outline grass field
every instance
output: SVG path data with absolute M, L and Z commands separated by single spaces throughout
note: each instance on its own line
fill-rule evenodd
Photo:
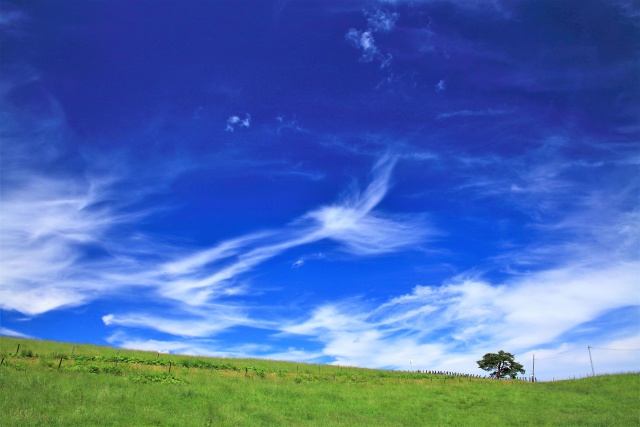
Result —
M 609 375 L 568 381 L 532 383 L 515 380 L 496 380 L 303 364 L 249 359 L 226 359 L 182 356 L 64 343 L 0 337 L 0 425 L 9 426 L 341 426 L 639 426 L 640 420 L 640 374 Z

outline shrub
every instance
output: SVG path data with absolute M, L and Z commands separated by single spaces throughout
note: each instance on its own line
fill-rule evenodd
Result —
M 137 374 L 130 377 L 133 382 L 144 383 L 151 383 L 174 384 L 186 384 L 186 381 L 169 373 L 144 373 L 140 374 Z
M 28 349 L 24 349 L 20 351 L 20 357 L 29 358 L 31 358 L 35 356 L 32 350 Z
M 101 369 L 102 373 L 116 375 L 120 375 L 122 374 L 122 370 L 120 367 L 114 366 L 106 366 Z

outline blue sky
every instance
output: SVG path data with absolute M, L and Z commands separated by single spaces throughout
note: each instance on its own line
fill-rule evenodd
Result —
M 429 369 L 481 373 L 474 362 L 487 352 L 510 351 L 530 370 L 531 355 L 536 354 L 536 375 L 542 379 L 590 373 L 588 346 L 592 346 L 595 372 L 640 371 L 639 154 L 640 126 L 640 13 L 633 1 L 478 1 L 74 1 L 2 2 L 0 82 L 2 124 L 0 244 L 1 334 L 180 353 L 279 359 L 394 369 Z

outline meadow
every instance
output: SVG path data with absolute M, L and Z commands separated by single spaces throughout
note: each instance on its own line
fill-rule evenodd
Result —
M 378 370 L 253 359 L 204 358 L 56 342 L 0 337 L 0 425 L 9 426 L 348 426 L 640 426 L 640 374 L 605 375 L 575 380 L 538 383 L 531 383 L 518 380 L 494 380 L 470 377 Z

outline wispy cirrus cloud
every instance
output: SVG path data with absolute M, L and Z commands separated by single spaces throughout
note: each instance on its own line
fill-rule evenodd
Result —
M 586 345 L 625 351 L 601 350 L 600 373 L 640 368 L 640 355 L 630 350 L 640 349 L 640 332 L 635 324 L 620 318 L 638 315 L 640 297 L 637 291 L 638 210 L 632 194 L 638 190 L 638 179 L 627 179 L 623 186 L 618 176 L 631 176 L 631 164 L 621 163 L 630 147 L 617 147 L 622 151 L 614 153 L 599 144 L 589 148 L 600 153 L 598 162 L 584 162 L 565 155 L 564 151 L 569 145 L 563 138 L 551 138 L 520 157 L 492 157 L 465 159 L 458 172 L 468 171 L 468 187 L 458 189 L 466 201 L 470 198 L 507 200 L 512 208 L 530 216 L 525 228 L 529 242 L 516 245 L 482 261 L 482 267 L 435 285 L 417 286 L 410 292 L 380 303 L 356 299 L 336 301 L 316 307 L 309 316 L 287 324 L 280 329 L 285 333 L 305 337 L 320 344 L 323 356 L 342 364 L 408 369 L 407 359 L 415 359 L 414 367 L 475 373 L 475 362 L 482 354 L 504 348 L 530 360 L 533 354 L 551 361 L 536 375 L 543 379 L 567 377 L 567 372 L 585 374 L 590 371 Z M 597 186 L 584 181 L 585 174 L 598 174 Z
M 399 16 L 398 13 L 380 9 L 378 9 L 372 12 L 365 11 L 365 15 L 367 18 L 368 27 L 374 32 L 386 33 L 390 32 L 395 28 L 396 22 Z
M 104 200 L 99 190 L 90 188 L 92 184 L 79 182 L 73 179 L 53 179 L 49 177 L 32 175 L 25 178 L 22 185 L 5 190 L 3 197 L 2 225 L 0 225 L 0 238 L 3 243 L 3 256 L 0 262 L 3 282 L 3 300 L 1 304 L 4 309 L 14 309 L 27 314 L 37 314 L 64 306 L 81 304 L 96 294 L 106 290 L 103 283 L 93 280 L 83 281 L 93 275 L 88 264 L 82 261 L 86 248 L 101 247 L 106 232 L 117 224 L 133 219 L 126 214 L 116 213 L 107 207 L 98 205 Z
M 291 118 L 284 116 L 277 116 L 276 121 L 278 122 L 277 133 L 279 134 L 287 130 L 295 132 L 300 132 L 305 131 L 300 125 L 298 121 L 295 117 Z
M 363 62 L 372 62 L 375 58 L 381 61 L 381 67 L 384 68 L 388 62 L 388 56 L 386 59 L 381 53 L 376 45 L 372 30 L 366 30 L 362 31 L 350 28 L 345 37 L 351 44 L 354 47 L 362 50 L 362 55 L 360 59 Z
M 107 324 L 148 327 L 174 334 L 201 336 L 208 336 L 217 328 L 211 325 L 231 325 L 222 321 L 212 322 L 207 313 L 213 300 L 242 292 L 242 286 L 238 284 L 238 279 L 266 261 L 290 249 L 323 240 L 332 241 L 338 244 L 338 249 L 355 256 L 369 256 L 409 249 L 416 249 L 434 231 L 420 216 L 386 215 L 373 211 L 388 191 L 392 171 L 398 158 L 392 156 L 384 156 L 374 165 L 372 182 L 361 192 L 354 188 L 337 203 L 313 210 L 293 221 L 286 228 L 248 235 L 225 241 L 209 249 L 177 258 L 162 265 L 157 270 L 162 276 L 150 275 L 146 277 L 162 296 L 171 300 L 180 301 L 197 318 L 193 324 L 180 320 L 161 319 L 151 314 L 117 315 L 110 314 L 102 318 Z M 237 325 L 266 325 L 263 321 L 252 322 L 246 317 L 229 315 Z M 226 306 L 231 311 L 233 306 Z
M 543 268 L 549 269 L 578 264 L 605 262 L 637 260 L 638 230 L 639 213 L 633 194 L 640 184 L 631 165 L 620 164 L 620 160 L 627 158 L 633 147 L 619 147 L 620 151 L 613 154 L 606 145 L 596 146 L 578 141 L 568 142 L 564 137 L 541 141 L 539 146 L 519 156 L 504 157 L 495 155 L 472 159 L 460 158 L 456 160 L 464 164 L 459 170 L 464 183 L 455 190 L 458 197 L 502 207 L 518 218 L 519 224 L 508 231 L 496 244 L 499 250 L 485 261 L 494 268 L 511 275 L 526 275 Z M 574 158 L 565 151 L 577 149 L 593 151 L 588 156 L 598 161 L 586 161 Z M 517 236 L 525 236 L 525 242 Z
M 385 68 L 390 65 L 392 58 L 391 54 L 381 52 L 375 41 L 374 34 L 385 34 L 391 32 L 395 27 L 396 22 L 399 16 L 398 13 L 381 9 L 377 9 L 372 12 L 365 11 L 364 13 L 367 18 L 367 28 L 364 30 L 359 30 L 351 27 L 345 35 L 346 40 L 355 48 L 362 50 L 360 61 L 365 62 L 371 62 L 375 60 L 380 62 L 380 68 Z
M 55 173 L 51 165 L 62 160 L 66 147 L 61 142 L 65 133 L 65 115 L 55 99 L 39 87 L 37 75 L 30 78 L 13 79 L 5 77 L 4 90 L 1 95 L 5 113 L 2 139 L 8 143 L 1 146 L 2 210 L 0 214 L 0 238 L 2 245 L 0 264 L 2 283 L 0 307 L 32 315 L 65 306 L 80 304 L 101 291 L 102 286 L 94 283 L 83 284 L 82 279 L 91 276 L 91 271 L 79 266 L 87 248 L 100 246 L 106 233 L 113 225 L 128 221 L 132 213 L 114 212 L 112 195 L 108 194 L 106 182 L 113 181 L 115 176 L 94 179 L 89 174 Z M 15 113 L 12 97 L 14 90 L 32 90 L 38 94 L 39 116 Z
M 492 281 L 477 275 L 462 275 L 441 285 L 418 285 L 410 292 L 377 304 L 357 297 L 318 305 L 309 316 L 296 320 L 281 320 L 270 324 L 255 322 L 252 326 L 276 332 L 273 338 L 274 347 L 247 348 L 245 353 L 220 350 L 219 344 L 202 345 L 201 339 L 214 331 L 215 319 L 203 313 L 201 320 L 178 322 L 166 329 L 166 316 L 120 325 L 152 328 L 183 337 L 179 340 L 170 341 L 173 350 L 206 355 L 232 354 L 279 359 L 398 369 L 433 369 L 479 374 L 474 362 L 483 354 L 503 347 L 516 354 L 519 361 L 526 362 L 535 354 L 537 359 L 537 377 L 543 380 L 590 372 L 586 345 L 600 348 L 596 365 L 598 372 L 614 372 L 640 368 L 640 356 L 631 350 L 640 349 L 640 332 L 632 325 L 611 330 L 610 322 L 616 323 L 620 311 L 640 310 L 637 292 L 637 277 L 638 265 L 633 258 L 620 258 L 605 251 L 592 257 L 584 257 L 585 251 L 564 251 L 565 262 L 562 267 L 513 276 L 503 281 Z M 310 349 L 298 348 L 277 349 L 278 340 L 284 336 L 307 337 Z M 138 348 L 163 349 L 169 344 L 130 339 L 117 341 L 122 345 Z M 191 328 L 195 333 L 184 334 L 183 330 Z M 216 313 L 212 306 L 208 313 Z
M 159 167 L 154 179 L 138 167 L 134 179 L 124 164 L 108 165 L 103 156 L 86 155 L 78 170 L 56 175 L 44 166 L 60 160 L 64 145 L 50 143 L 49 135 L 60 134 L 56 142 L 64 141 L 65 116 L 52 97 L 47 120 L 38 119 L 39 128 L 14 118 L 9 123 L 14 144 L 3 146 L 2 191 L 3 204 L 0 237 L 3 243 L 3 255 L 0 260 L 2 275 L 1 309 L 17 311 L 32 316 L 58 309 L 85 304 L 99 298 L 125 294 L 136 288 L 139 297 L 172 304 L 172 311 L 161 316 L 153 313 L 106 314 L 104 324 L 150 328 L 181 336 L 207 336 L 236 325 L 255 326 L 257 322 L 239 305 L 219 301 L 244 294 L 248 290 L 242 278 L 261 264 L 292 248 L 323 240 L 335 242 L 337 249 L 354 256 L 368 256 L 414 248 L 430 234 L 431 229 L 421 217 L 385 214 L 374 210 L 389 189 L 391 174 L 398 157 L 385 156 L 373 167 L 371 183 L 362 191 L 354 187 L 335 203 L 314 209 L 279 229 L 251 233 L 223 241 L 207 249 L 192 251 L 137 233 L 123 232 L 164 207 L 138 209 L 140 200 L 165 188 L 166 182 L 185 168 L 171 164 L 172 174 Z M 127 191 L 133 178 L 136 182 L 135 191 Z
M 4 327 L 0 327 L 0 335 L 14 337 L 21 338 L 25 338 L 29 339 L 34 337 L 30 336 Z
M 1 215 L 0 235 L 3 245 L 0 266 L 2 283 L 0 307 L 7 310 L 15 310 L 28 315 L 35 315 L 65 307 L 81 305 L 100 297 L 117 294 L 127 288 L 153 286 L 157 284 L 157 273 L 152 273 L 140 267 L 139 257 L 157 262 L 164 257 L 148 247 L 152 244 L 159 253 L 172 251 L 166 244 L 137 234 L 122 234 L 121 230 L 148 217 L 154 209 L 135 210 L 127 205 L 135 200 L 115 202 L 113 185 L 124 184 L 115 177 L 56 177 L 37 172 L 15 170 L 10 164 L 2 171 L 8 178 L 2 192 L 3 208 Z M 144 197 L 146 192 L 140 186 L 135 197 Z M 21 177 L 20 183 L 12 182 L 17 176 Z M 147 188 L 152 194 L 154 188 Z
M 303 348 L 289 347 L 279 350 L 270 345 L 260 344 L 243 344 L 231 345 L 214 339 L 198 338 L 184 338 L 173 340 L 162 340 L 138 338 L 119 330 L 108 337 L 107 341 L 112 345 L 122 348 L 177 354 L 216 357 L 250 358 L 259 355 L 263 358 L 274 360 L 285 360 L 299 362 L 316 362 L 324 356 L 318 351 L 310 351 Z
M 318 260 L 326 258 L 325 254 L 321 253 L 316 253 L 314 254 L 306 255 L 297 259 L 297 260 L 292 263 L 291 268 L 295 269 L 300 268 L 301 268 L 306 264 L 308 260 Z
M 159 256 L 148 249 L 151 240 L 139 234 L 122 231 L 165 207 L 138 209 L 138 203 L 147 196 L 164 191 L 166 183 L 189 167 L 179 161 L 166 163 L 158 171 L 150 172 L 139 166 L 134 179 L 122 155 L 86 152 L 81 155 L 73 151 L 68 143 L 70 137 L 63 108 L 42 86 L 37 75 L 29 74 L 29 69 L 23 69 L 22 77 L 4 76 L 2 98 L 4 126 L 1 135 L 6 144 L 2 144 L 0 162 L 2 209 L 0 213 L 0 240 L 3 246 L 0 261 L 0 307 L 33 316 L 49 311 L 83 304 L 106 295 L 113 295 L 128 287 L 144 286 L 150 283 L 136 280 L 142 275 L 137 257 L 151 258 Z M 38 104 L 33 113 L 25 113 L 24 109 L 14 104 L 15 92 L 29 93 Z M 135 179 L 135 191 L 122 191 Z M 167 249 L 161 242 L 154 242 L 158 248 Z
M 103 323 L 108 326 L 118 326 L 149 329 L 165 333 L 176 337 L 191 338 L 199 338 L 210 337 L 227 329 L 238 326 L 266 327 L 269 323 L 265 321 L 261 322 L 251 319 L 244 307 L 227 302 L 221 303 L 199 303 L 190 305 L 175 305 L 169 310 L 164 309 L 157 312 L 137 312 L 117 315 L 109 314 L 102 317 Z
M 229 346 L 215 340 L 209 339 L 173 340 L 142 339 L 133 337 L 122 331 L 118 331 L 109 336 L 106 341 L 111 344 L 123 348 L 149 351 L 153 351 L 161 353 L 170 353 L 192 355 L 198 355 L 214 357 L 233 357 L 238 358 L 249 357 L 250 355 L 271 350 L 270 346 L 264 345 L 244 344 Z

